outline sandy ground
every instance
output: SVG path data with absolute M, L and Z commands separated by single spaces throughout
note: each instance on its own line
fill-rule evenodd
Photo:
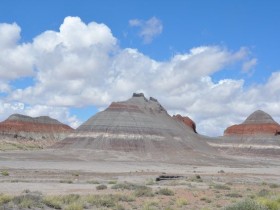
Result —
M 225 205 L 256 193 L 264 188 L 280 194 L 280 186 L 273 189 L 268 188 L 272 184 L 280 185 L 280 160 L 276 158 L 231 156 L 216 158 L 216 162 L 213 163 L 213 158 L 209 158 L 209 162 L 196 160 L 194 161 L 191 157 L 187 157 L 184 163 L 173 163 L 157 162 L 156 160 L 148 161 L 144 158 L 138 157 L 137 159 L 129 154 L 120 157 L 118 153 L 111 154 L 100 152 L 85 151 L 70 151 L 42 150 L 40 151 L 12 151 L 0 152 L 0 194 L 20 195 L 25 190 L 38 191 L 46 195 L 57 195 L 78 194 L 82 195 L 95 194 L 113 194 L 119 192 L 110 188 L 116 183 L 122 183 L 126 182 L 149 186 L 155 191 L 160 188 L 167 187 L 173 190 L 176 194 L 171 198 L 159 196 L 147 199 L 148 201 L 141 198 L 128 205 L 126 209 L 132 209 L 129 205 L 142 206 L 147 202 L 151 202 L 156 200 L 159 206 L 163 202 L 173 205 L 173 209 L 177 209 L 175 201 L 185 197 L 188 201 L 188 208 L 180 207 L 179 209 L 213 209 L 221 208 Z M 230 192 L 237 193 L 242 196 L 239 198 L 230 198 L 226 196 L 227 191 L 215 190 L 212 186 L 216 184 L 221 184 L 230 186 Z M 160 175 L 179 175 L 183 177 L 181 179 L 155 182 L 155 179 Z M 105 184 L 108 188 L 102 191 L 97 190 L 96 185 Z M 201 180 L 196 180 L 197 175 L 201 176 Z M 125 194 L 129 194 L 131 192 L 121 191 Z M 8 172 L 5 176 L 3 171 Z

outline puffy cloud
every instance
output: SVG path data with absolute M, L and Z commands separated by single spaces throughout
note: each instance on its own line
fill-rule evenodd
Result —
M 0 65 L 14 73 L 6 72 L 0 69 L 0 75 L 6 75 L 5 82 L 0 84 L 0 91 L 7 93 L 8 97 L 0 97 L 0 118 L 3 119 L 14 112 L 19 112 L 33 116 L 44 115 L 49 115 L 75 127 L 80 123 L 78 117 L 70 115 L 69 108 L 73 106 L 78 107 L 93 105 L 100 110 L 108 105 L 113 101 L 125 100 L 131 96 L 132 92 L 143 92 L 148 96 L 156 97 L 171 114 L 179 113 L 190 116 L 197 124 L 198 132 L 209 135 L 221 135 L 226 127 L 235 123 L 240 123 L 251 113 L 257 109 L 263 109 L 277 118 L 280 118 L 278 104 L 280 97 L 280 72 L 274 72 L 264 85 L 244 87 L 245 81 L 226 78 L 216 81 L 212 81 L 212 75 L 218 72 L 224 71 L 231 65 L 237 63 L 243 64 L 243 70 L 252 68 L 258 61 L 254 58 L 250 58 L 248 49 L 242 47 L 236 51 L 232 51 L 224 47 L 216 46 L 201 46 L 190 49 L 189 52 L 175 55 L 165 62 L 154 60 L 135 49 L 126 48 L 122 50 L 118 45 L 116 39 L 106 25 L 93 22 L 86 24 L 77 17 L 66 17 L 58 31 L 47 31 L 34 38 L 32 42 L 19 44 L 20 30 L 16 24 L 10 24 L 8 28 L 14 29 L 17 34 L 11 40 L 2 38 L 4 50 L 0 52 L 15 54 L 20 57 L 18 61 L 26 71 L 20 71 L 15 67 L 12 59 L 0 60 Z M 33 75 L 35 83 L 28 87 L 11 89 L 8 84 L 9 81 L 27 75 Z M 129 22 L 133 26 L 142 26 L 143 22 L 139 20 L 134 20 Z M 12 29 L 7 29 L 7 34 Z
M 140 27 L 140 29 L 139 36 L 144 39 L 143 40 L 144 43 L 147 44 L 151 43 L 153 39 L 157 36 L 162 33 L 163 27 L 162 23 L 158 18 L 154 17 L 153 17 L 146 21 L 145 21 L 137 19 L 133 19 L 129 21 L 129 25 L 133 27 Z
M 243 71 L 245 72 L 249 72 L 252 68 L 256 66 L 257 62 L 257 59 L 255 58 L 253 58 L 243 63 L 242 68 Z
M 1 80 L 6 80 L 19 78 L 23 76 L 28 76 L 33 75 L 33 63 L 34 59 L 32 55 L 31 49 L 29 44 L 24 44 L 18 45 L 17 41 L 18 42 L 20 38 L 20 33 L 21 29 L 16 23 L 10 24 L 2 23 L 4 24 L 0 24 L 0 76 Z

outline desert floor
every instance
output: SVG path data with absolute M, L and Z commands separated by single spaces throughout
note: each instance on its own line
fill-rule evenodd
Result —
M 73 151 L 43 150 L 35 151 L 0 151 L 0 205 L 2 201 L 2 209 L 20 209 L 37 208 L 52 209 L 58 208 L 67 209 L 219 209 L 245 199 L 252 199 L 261 203 L 268 202 L 267 197 L 280 200 L 280 160 L 276 158 L 234 156 L 231 161 L 220 159 L 215 163 L 209 161 L 201 163 L 186 159 L 184 163 L 177 164 L 152 161 L 141 161 L 141 157 L 132 160 L 128 154 L 126 158 L 119 158 L 117 153 L 107 158 L 102 157 L 103 153 L 94 153 L 85 150 Z M 43 204 L 41 207 L 34 203 L 29 205 L 13 201 L 22 196 L 35 194 Z M 156 181 L 156 177 L 173 175 L 180 176 L 175 179 Z M 71 199 L 66 202 L 65 198 L 71 194 Z M 57 202 L 56 206 L 51 202 Z

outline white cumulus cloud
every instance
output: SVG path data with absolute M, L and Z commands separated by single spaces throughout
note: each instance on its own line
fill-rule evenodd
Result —
M 143 20 L 135 19 L 129 20 L 129 25 L 132 27 L 139 27 L 140 29 L 139 35 L 143 40 L 144 43 L 147 44 L 151 43 L 155 37 L 161 34 L 163 30 L 163 26 L 162 21 L 155 17 L 153 17 L 145 21 Z
M 110 29 L 105 24 L 92 22 L 86 24 L 78 17 L 66 17 L 57 31 L 46 31 L 35 37 L 30 43 L 20 43 L 20 28 L 15 24 L 1 24 L 3 33 L 16 33 L 13 38 L 1 38 L 3 49 L 0 53 L 6 53 L 7 59 L 0 59 L 0 75 L 3 82 L 0 86 L 0 92 L 4 92 L 8 96 L 0 96 L 0 118 L 5 119 L 10 113 L 19 112 L 33 116 L 48 115 L 75 127 L 81 123 L 77 116 L 70 115 L 70 107 L 94 106 L 99 110 L 107 106 L 113 101 L 127 100 L 135 92 L 143 92 L 148 96 L 152 96 L 158 99 L 170 114 L 181 114 L 190 116 L 197 124 L 198 132 L 212 136 L 221 135 L 226 127 L 235 123 L 241 123 L 249 114 L 258 109 L 262 109 L 272 115 L 276 119 L 280 119 L 279 109 L 280 91 L 279 85 L 280 81 L 280 71 L 275 71 L 264 85 L 245 86 L 245 80 L 239 79 L 224 78 L 214 82 L 212 75 L 218 72 L 226 71 L 227 67 L 237 63 L 244 64 L 242 68 L 236 71 L 248 70 L 257 64 L 257 60 L 251 57 L 247 48 L 241 47 L 236 52 L 221 46 L 200 46 L 192 48 L 188 52 L 175 55 L 164 62 L 155 60 L 135 49 L 127 48 L 122 49 L 118 44 L 118 40 L 114 37 Z M 9 82 L 28 75 L 34 78 L 34 84 L 24 88 L 10 88 Z M 131 20 L 130 25 L 135 26 L 141 26 L 147 24 L 139 20 Z M 150 32 L 152 39 L 156 33 Z M 14 63 L 18 59 L 18 64 Z

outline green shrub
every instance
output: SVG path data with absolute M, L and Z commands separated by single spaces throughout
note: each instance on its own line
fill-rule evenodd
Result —
M 87 181 L 88 184 L 101 184 L 99 182 L 95 180 L 90 180 L 92 181 Z
M 128 190 L 134 190 L 140 187 L 141 186 L 132 183 L 126 182 L 122 183 L 119 183 L 112 186 L 111 189 L 115 189 Z
M 213 187 L 214 189 L 225 190 L 230 190 L 231 188 L 229 186 L 221 184 L 214 184 Z
M 154 196 L 152 189 L 149 187 L 143 186 L 138 188 L 137 188 L 134 193 L 135 196 L 138 197 L 150 197 Z
M 96 186 L 96 189 L 99 190 L 103 190 L 107 189 L 107 186 L 105 185 L 100 185 Z
M 269 187 L 272 188 L 278 188 L 280 186 L 278 184 L 272 183 L 274 184 L 270 184 Z
M 57 196 L 47 196 L 43 198 L 43 203 L 47 206 L 51 208 L 58 209 L 62 209 L 63 203 L 62 198 Z
M 229 193 L 225 195 L 225 196 L 233 198 L 239 198 L 243 197 L 243 196 L 237 193 Z
M 175 193 L 171 190 L 167 188 L 161 188 L 163 189 L 159 189 L 156 193 L 156 194 L 168 196 L 173 196 L 174 194 Z
M 182 198 L 178 198 L 176 201 L 176 203 L 177 207 L 181 207 L 180 208 L 186 205 L 188 205 L 188 201 L 186 199 Z
M 259 191 L 257 195 L 261 197 L 265 197 L 269 195 L 270 193 L 267 189 L 263 189 Z
M 111 180 L 107 183 L 110 184 L 117 184 L 117 180 Z
M 9 176 L 9 172 L 6 170 L 2 170 L 4 171 L 1 171 L 2 176 Z
M 61 180 L 58 182 L 63 183 L 72 184 L 74 182 L 71 180 Z
M 80 199 L 80 195 L 76 194 L 68 194 L 70 195 L 65 195 L 61 197 L 61 201 L 65 204 L 70 204 L 75 202 Z
M 8 203 L 12 200 L 12 196 L 11 196 L 4 194 L 0 194 L 0 205 L 2 205 Z
M 75 202 L 70 204 L 64 209 L 67 210 L 83 210 L 84 208 L 83 204 L 80 202 Z
M 226 207 L 222 210 L 267 210 L 267 208 L 265 206 L 261 205 L 255 201 L 251 199 L 247 199 L 243 200 L 239 202 L 229 206 Z

